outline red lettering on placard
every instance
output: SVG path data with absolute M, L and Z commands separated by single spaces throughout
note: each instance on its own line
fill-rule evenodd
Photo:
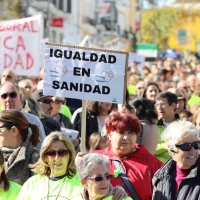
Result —
M 21 47 L 22 47 L 25 52 L 26 49 L 24 43 L 23 37 L 21 36 L 19 36 L 17 42 L 16 52 L 18 52 L 18 48 Z
M 34 21 L 30 21 L 31 25 L 31 31 L 34 32 L 38 32 L 38 30 L 34 30 Z
M 17 61 L 15 62 L 14 69 L 16 69 L 17 65 L 20 65 L 22 68 L 23 70 L 24 68 L 20 54 L 17 54 Z
M 0 31 L 4 31 L 5 29 L 6 28 L 2 25 L 0 25 Z
M 20 30 L 20 28 L 21 24 L 17 23 L 16 22 L 13 26 L 13 30 L 14 32 L 16 28 L 19 32 Z M 12 28 L 8 29 L 6 30 L 12 30 L 10 29 Z M 12 26 L 11 25 L 11 27 L 12 27 Z
M 25 28 L 26 30 L 27 28 L 29 33 L 30 31 L 29 27 L 28 22 L 25 22 L 23 25 L 22 31 L 24 32 Z
M 31 55 L 32 54 L 27 53 L 26 56 L 26 69 L 28 70 L 32 68 L 34 63 L 34 61 Z
M 10 50 L 14 50 L 14 48 L 10 47 L 7 46 L 7 40 L 12 39 L 12 38 L 13 37 L 10 36 L 6 37 L 3 44 L 4 44 L 4 47 Z
M 12 63 L 12 57 L 10 55 L 6 54 L 4 54 L 4 69 L 10 67 L 10 66 Z M 8 63 L 8 61 L 9 61 L 9 62 Z

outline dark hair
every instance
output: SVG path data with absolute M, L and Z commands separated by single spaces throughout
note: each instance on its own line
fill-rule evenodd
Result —
M 30 137 L 30 142 L 31 142 L 33 146 L 38 146 L 36 145 L 40 142 L 39 135 L 39 130 L 37 125 L 29 123 L 29 122 L 25 116 L 18 110 L 14 109 L 10 109 L 12 110 L 4 110 L 0 112 L 0 122 L 1 122 L 8 127 L 6 128 L 11 130 L 12 126 L 16 126 L 19 131 L 19 133 L 23 141 L 24 142 L 27 138 L 29 133 L 28 128 L 30 127 L 32 131 L 31 138 Z
M 3 181 L 4 183 L 4 191 L 7 191 L 9 189 L 10 185 L 9 181 L 5 172 L 4 168 L 3 168 L 2 173 L 0 175 L 0 181 Z M 4 157 L 2 152 L 0 149 L 0 165 L 2 168 L 4 165 Z
M 192 117 L 193 115 L 193 113 L 185 109 L 181 110 L 179 113 L 179 115 L 184 114 L 186 114 L 188 118 L 189 117 Z
M 177 97 L 174 93 L 170 92 L 166 91 L 168 92 L 162 92 L 157 95 L 156 100 L 156 101 L 162 98 L 166 98 L 169 105 L 173 105 L 171 104 L 176 103 L 177 105 L 178 101 Z
M 136 135 L 140 134 L 141 128 L 140 122 L 137 117 L 132 114 L 124 112 L 118 113 L 120 112 L 113 112 L 106 118 L 105 125 L 107 133 L 108 134 L 112 131 L 118 131 L 116 132 L 127 131 L 131 131 L 137 134 Z
M 88 114 L 98 116 L 100 113 L 99 108 L 98 110 L 99 101 L 87 101 L 86 104 L 86 109 L 87 113 L 90 113 Z M 112 103 L 112 106 L 109 112 L 107 113 L 110 114 L 110 112 L 111 112 L 114 105 Z
M 158 85 L 154 82 L 149 82 L 145 88 L 143 92 L 141 97 L 146 98 L 146 94 L 148 87 L 152 85 L 156 86 L 160 94 L 161 91 Z
M 149 100 L 144 98 L 139 97 L 135 99 L 134 99 L 131 101 L 130 102 L 131 106 L 136 109 L 136 116 L 137 116 L 139 120 L 148 120 L 151 124 L 155 124 L 158 116 L 157 117 L 157 113 L 156 113 L 152 104 L 152 101 Z

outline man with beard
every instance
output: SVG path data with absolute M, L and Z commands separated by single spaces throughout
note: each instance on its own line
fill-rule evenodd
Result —
M 156 149 L 155 156 L 163 162 L 166 162 L 170 157 L 165 143 L 161 139 L 161 134 L 166 127 L 170 125 L 170 123 L 175 122 L 173 121 L 179 120 L 179 116 L 176 112 L 175 113 L 178 100 L 176 95 L 170 92 L 162 92 L 157 95 L 156 100 L 155 106 L 159 119 L 157 124 L 158 132 L 158 143 Z
M 43 94 L 43 90 L 36 90 L 33 94 L 33 98 L 36 102 L 39 107 L 42 114 L 42 117 L 40 119 L 43 124 L 45 131 L 46 135 L 49 135 L 51 132 L 56 131 L 60 131 L 60 123 L 55 120 L 51 117 L 51 112 L 53 108 L 52 107 L 53 99 L 52 101 L 52 96 L 46 95 Z

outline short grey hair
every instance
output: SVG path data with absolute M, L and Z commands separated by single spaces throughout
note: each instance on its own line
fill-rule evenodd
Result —
M 80 179 L 85 178 L 89 176 L 90 176 L 91 167 L 94 165 L 99 165 L 97 164 L 102 165 L 100 164 L 107 165 L 105 166 L 109 169 L 108 170 L 110 169 L 109 164 L 109 158 L 106 156 L 100 154 L 94 153 L 90 153 L 92 154 L 88 154 L 79 159 L 77 165 L 77 171 Z
M 170 150 L 175 150 L 175 151 L 179 150 L 175 147 L 175 144 L 179 144 L 181 140 L 185 137 L 191 136 L 194 135 L 197 139 L 198 141 L 199 137 L 199 132 L 195 125 L 188 121 L 182 121 L 178 120 L 171 123 L 163 132 L 161 136 L 161 138 L 165 143 L 170 154 L 172 155 Z

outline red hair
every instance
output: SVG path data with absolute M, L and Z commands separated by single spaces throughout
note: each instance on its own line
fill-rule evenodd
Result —
M 113 131 L 122 132 L 127 131 L 131 131 L 135 133 L 137 135 L 139 134 L 141 130 L 141 126 L 140 122 L 137 117 L 132 114 L 127 113 L 123 112 L 122 113 L 116 112 L 115 112 L 111 114 L 106 118 L 105 125 L 107 131 L 107 135 L 108 134 Z

